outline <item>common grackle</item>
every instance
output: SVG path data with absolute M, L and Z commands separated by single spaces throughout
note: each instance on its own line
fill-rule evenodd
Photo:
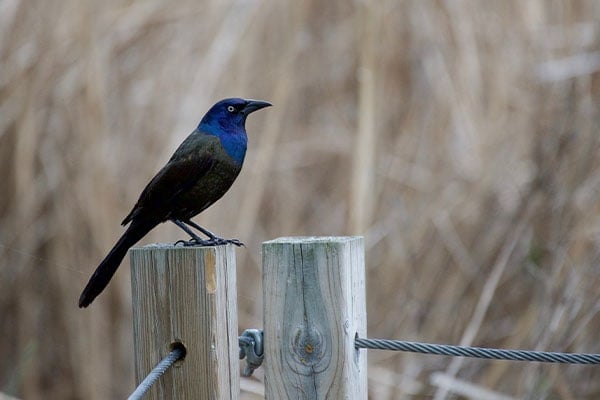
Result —
M 223 239 L 194 223 L 190 219 L 220 199 L 231 186 L 241 170 L 247 147 L 247 137 L 245 127 L 246 117 L 251 113 L 272 104 L 263 101 L 235 98 L 220 100 L 204 116 L 197 127 L 177 149 L 168 162 L 146 186 L 132 210 L 122 221 L 122 225 L 130 225 L 98 267 L 80 296 L 79 307 L 87 307 L 106 287 L 129 249 L 159 223 L 171 221 L 192 237 L 190 241 L 179 241 L 186 245 L 212 246 L 230 243 L 239 246 L 244 245 L 236 239 Z M 209 238 L 204 240 L 197 236 L 191 228 L 197 229 Z

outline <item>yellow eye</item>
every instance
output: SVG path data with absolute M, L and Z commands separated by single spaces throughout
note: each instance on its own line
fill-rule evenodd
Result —
M 233 113 L 235 111 L 235 107 L 231 105 L 227 107 L 228 112 Z

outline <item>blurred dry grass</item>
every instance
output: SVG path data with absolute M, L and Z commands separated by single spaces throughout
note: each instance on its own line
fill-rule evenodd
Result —
M 240 328 L 261 326 L 260 242 L 279 236 L 310 234 L 365 234 L 367 240 L 369 332 L 372 336 L 543 350 L 600 352 L 599 192 L 600 188 L 600 4 L 596 1 L 405 1 L 343 2 L 181 1 L 175 7 L 164 1 L 5 1 L 0 2 L 0 355 L 0 391 L 28 399 L 122 398 L 133 389 L 132 342 L 128 267 L 125 262 L 108 291 L 88 310 L 78 311 L 75 300 L 93 269 L 120 234 L 119 223 L 141 190 L 214 100 L 233 95 L 266 99 L 276 106 L 249 121 L 250 148 L 245 169 L 230 194 L 197 220 L 222 234 L 240 237 L 249 246 L 239 251 Z M 589 399 L 600 398 L 600 369 L 593 367 L 507 363 L 370 352 L 370 395 L 372 399 L 445 398 L 444 382 L 454 376 L 495 393 L 516 398 Z M 182 235 L 166 225 L 145 241 L 173 241 Z

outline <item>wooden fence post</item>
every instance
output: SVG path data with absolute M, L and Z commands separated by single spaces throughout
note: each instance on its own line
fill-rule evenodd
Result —
M 366 314 L 364 258 L 364 246 L 362 237 L 286 237 L 263 243 L 263 277 L 265 366 L 265 389 L 266 399 L 274 400 L 295 399 L 367 399 L 367 375 L 366 352 L 356 350 L 354 346 L 355 334 L 366 338 Z
M 130 250 L 131 262 L 136 382 L 140 382 L 171 349 L 173 343 L 182 343 L 186 350 L 186 357 L 161 377 L 148 393 L 148 399 L 239 399 L 239 375 L 235 252 L 233 246 L 201 247 L 175 247 L 171 245 L 151 245 Z

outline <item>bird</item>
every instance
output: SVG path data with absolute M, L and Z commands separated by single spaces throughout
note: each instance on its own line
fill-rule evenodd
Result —
M 129 214 L 122 220 L 122 225 L 128 227 L 94 272 L 79 298 L 79 308 L 85 308 L 106 288 L 130 247 L 134 245 L 158 224 L 171 221 L 192 237 L 187 241 L 176 241 L 186 246 L 212 246 L 230 244 L 243 247 L 243 243 L 236 239 L 223 239 L 190 220 L 212 205 L 226 193 L 241 171 L 247 148 L 246 118 L 251 113 L 272 105 L 267 101 L 238 98 L 228 98 L 219 101 L 209 109 L 193 132 L 180 144 L 166 164 L 150 181 L 142 192 Z M 205 235 L 208 239 L 203 239 L 191 229 L 195 229 Z

